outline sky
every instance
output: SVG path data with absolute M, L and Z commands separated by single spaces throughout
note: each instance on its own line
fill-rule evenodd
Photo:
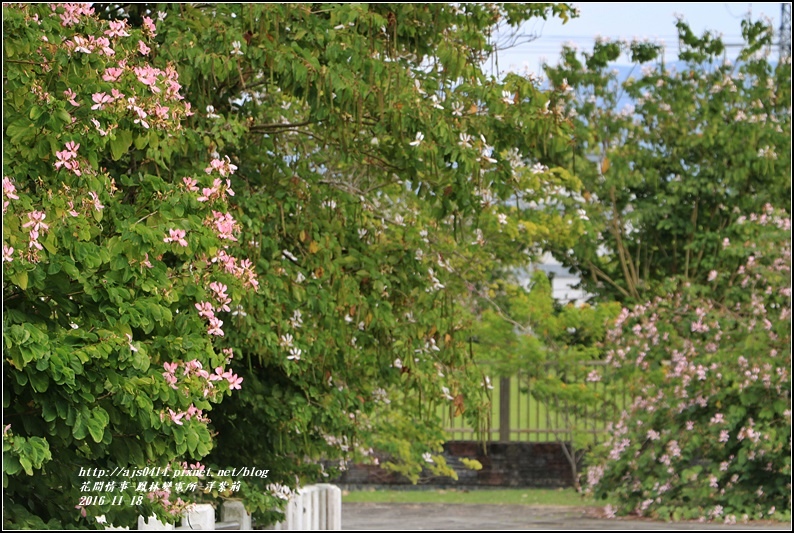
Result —
M 763 14 L 771 19 L 776 32 L 779 28 L 781 3 L 701 3 L 697 2 L 621 3 L 588 2 L 576 4 L 581 13 L 578 18 L 569 20 L 564 26 L 559 20 L 529 21 L 522 28 L 523 34 L 539 36 L 534 41 L 517 45 L 498 54 L 498 71 L 502 72 L 506 70 L 540 72 L 542 61 L 556 64 L 563 42 L 574 42 L 583 50 L 591 49 L 596 36 L 629 39 L 633 37 L 662 40 L 666 43 L 667 60 L 677 60 L 677 33 L 674 14 L 681 14 L 699 36 L 704 30 L 713 30 L 721 33 L 726 44 L 741 42 L 741 21 L 748 12 L 752 13 L 754 20 Z

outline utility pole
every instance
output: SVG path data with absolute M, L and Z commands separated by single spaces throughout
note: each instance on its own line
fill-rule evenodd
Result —
M 791 57 L 791 3 L 785 2 L 787 3 L 781 3 L 781 20 L 779 36 L 779 61 L 783 61 L 783 60 Z

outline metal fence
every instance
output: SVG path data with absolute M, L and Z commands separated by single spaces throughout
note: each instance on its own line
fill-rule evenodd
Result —
M 511 376 L 494 380 L 490 413 L 486 418 L 481 437 L 487 441 L 572 442 L 575 435 L 584 435 L 594 444 L 602 439 L 606 431 L 607 423 L 615 418 L 626 405 L 627 395 L 623 386 L 618 393 L 608 390 L 604 378 L 610 369 L 603 361 L 586 361 L 564 368 L 566 387 L 586 387 L 591 391 L 599 394 L 602 399 L 595 405 L 575 405 L 570 401 L 551 394 L 540 400 L 539 394 L 534 394 L 532 375 L 538 376 L 538 372 L 520 371 Z M 466 422 L 462 416 L 454 417 L 449 408 L 440 408 L 439 413 L 450 440 L 480 440 L 480 434 Z M 544 366 L 543 371 L 552 375 L 562 371 L 558 365 L 550 363 Z M 599 381 L 587 381 L 587 375 L 594 370 L 598 371 L 603 378 Z

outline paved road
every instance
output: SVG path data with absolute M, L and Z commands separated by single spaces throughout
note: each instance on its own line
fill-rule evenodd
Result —
M 638 519 L 608 519 L 598 518 L 597 508 L 587 507 L 505 505 L 422 504 L 343 503 L 342 530 L 432 530 L 437 529 L 466 530 L 483 529 L 490 530 L 505 529 L 509 530 L 534 529 L 607 530 L 749 530 L 791 530 L 790 525 L 771 522 L 730 525 L 689 522 L 669 523 Z

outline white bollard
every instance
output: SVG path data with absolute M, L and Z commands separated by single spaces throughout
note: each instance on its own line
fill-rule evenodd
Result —
M 159 531 L 168 530 L 174 530 L 175 528 L 173 524 L 165 524 L 161 522 L 154 516 L 150 517 L 147 523 L 144 517 L 140 516 L 138 518 L 138 530 L 161 530 Z
M 215 530 L 215 508 L 210 504 L 197 504 L 192 506 L 191 510 L 182 517 L 182 529 L 195 530 Z
M 242 502 L 238 500 L 228 500 L 223 503 L 221 510 L 221 522 L 236 522 L 240 525 L 239 530 L 252 530 L 252 524 L 251 515 L 246 511 Z

